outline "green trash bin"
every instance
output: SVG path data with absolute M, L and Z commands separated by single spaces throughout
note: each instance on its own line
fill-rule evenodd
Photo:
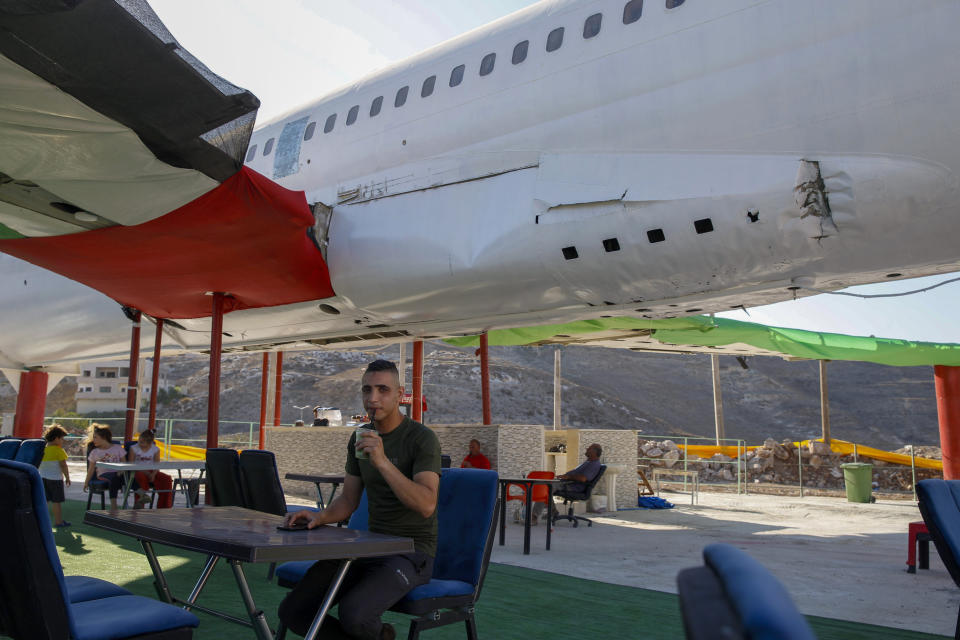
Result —
M 873 465 L 868 463 L 853 462 L 855 463 L 845 463 L 840 466 L 843 470 L 847 498 L 849 502 L 853 502 L 868 503 L 872 501 L 872 471 Z

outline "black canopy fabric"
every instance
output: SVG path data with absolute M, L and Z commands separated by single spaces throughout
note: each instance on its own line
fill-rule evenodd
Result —
M 0 0 L 0 54 L 109 118 L 131 129 L 159 160 L 175 167 L 194 169 L 221 183 L 239 170 L 252 132 L 259 99 L 214 74 L 178 44 L 144 0 Z

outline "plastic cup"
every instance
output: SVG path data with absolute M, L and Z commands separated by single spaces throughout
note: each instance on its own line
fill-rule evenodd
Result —
M 374 430 L 367 427 L 358 427 L 355 431 L 355 457 L 358 459 L 367 459 L 368 455 L 365 451 L 361 450 L 358 446 L 360 443 L 364 433 L 368 433 L 374 431 Z

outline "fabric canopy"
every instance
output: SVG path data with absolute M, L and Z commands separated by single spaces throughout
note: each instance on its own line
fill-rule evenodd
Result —
M 281 305 L 325 298 L 334 295 L 328 271 L 321 253 L 307 232 L 315 222 L 303 193 L 288 190 L 245 167 L 214 190 L 160 218 L 134 226 L 118 226 L 60 236 L 0 240 L 0 250 L 96 289 L 122 304 L 159 318 L 197 318 L 211 315 L 211 299 L 206 292 L 225 292 L 232 296 L 226 300 L 225 311 Z
M 960 367 L 960 344 L 920 342 L 817 332 L 768 326 L 721 318 L 692 316 L 672 319 L 642 319 L 623 317 L 582 321 L 564 324 L 491 331 L 488 335 L 489 345 L 521 345 L 566 342 L 572 336 L 585 336 L 578 343 L 587 344 L 591 333 L 608 335 L 612 331 L 622 331 L 627 338 L 630 332 L 636 332 L 665 345 L 680 345 L 687 351 L 710 353 L 712 348 L 730 345 L 744 345 L 771 355 L 804 359 L 861 361 L 896 366 L 946 365 Z M 446 340 L 456 346 L 477 346 L 480 339 L 472 336 Z M 633 349 L 628 339 L 622 346 Z M 615 346 L 605 342 L 604 346 Z

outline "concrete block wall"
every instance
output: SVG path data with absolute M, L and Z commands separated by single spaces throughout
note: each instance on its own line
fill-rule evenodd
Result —
M 568 429 L 561 431 L 546 431 L 545 436 L 548 447 L 559 442 L 565 443 L 567 450 L 567 469 L 577 468 L 585 459 L 585 450 L 592 443 L 599 443 L 603 450 L 601 462 L 608 465 L 616 464 L 625 466 L 626 470 L 618 475 L 616 485 L 616 505 L 618 509 L 623 508 L 636 507 L 636 486 L 637 432 L 628 430 L 576 429 Z M 598 496 L 605 493 L 605 484 L 602 480 L 597 487 Z
M 510 477 L 517 478 L 522 477 L 526 472 L 543 469 L 545 464 L 544 427 L 539 425 L 501 425 L 499 429 L 498 449 L 499 453 L 499 462 L 498 471 L 501 477 Z

